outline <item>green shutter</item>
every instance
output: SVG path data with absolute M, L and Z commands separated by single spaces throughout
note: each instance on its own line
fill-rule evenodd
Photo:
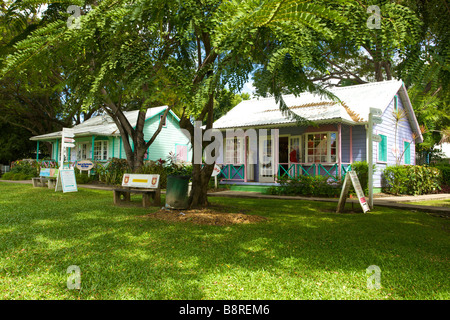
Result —
M 409 164 L 412 162 L 410 161 L 411 157 L 410 146 L 410 142 L 404 141 L 404 151 L 405 149 L 404 156 L 404 162 L 405 164 Z
M 385 135 L 381 135 L 380 133 L 381 141 L 380 143 L 379 141 L 378 150 L 378 161 L 387 162 L 387 138 Z

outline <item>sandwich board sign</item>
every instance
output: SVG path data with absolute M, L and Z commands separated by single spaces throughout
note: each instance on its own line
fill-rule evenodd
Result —
M 59 171 L 58 169 L 57 180 L 55 190 L 56 191 L 63 191 L 63 193 L 70 192 L 77 192 L 77 185 L 75 175 L 75 173 L 73 169 L 60 169 Z
M 355 190 L 358 199 L 364 213 L 370 210 L 369 206 L 364 195 L 362 188 L 357 175 L 355 171 L 349 171 L 345 177 L 337 209 L 337 213 L 343 212 L 351 183 Z

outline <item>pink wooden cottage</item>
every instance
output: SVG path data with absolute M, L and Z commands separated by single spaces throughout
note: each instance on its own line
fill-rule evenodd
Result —
M 263 163 L 249 164 L 249 137 L 232 137 L 233 141 L 232 148 L 226 146 L 226 137 L 224 141 L 224 152 L 216 162 L 221 166 L 222 170 L 220 175 L 221 183 L 248 186 L 274 185 L 279 176 L 318 175 L 328 175 L 332 181 L 343 177 L 355 161 L 368 161 L 368 117 L 370 108 L 377 108 L 382 110 L 383 123 L 374 125 L 373 132 L 381 137 L 381 142 L 373 142 L 373 163 L 377 166 L 374 178 L 374 191 L 381 189 L 381 173 L 385 166 L 396 164 L 396 158 L 402 155 L 401 164 L 415 164 L 415 143 L 423 142 L 422 135 L 405 87 L 402 81 L 392 80 L 330 89 L 343 103 L 338 103 L 311 93 L 304 93 L 299 96 L 287 95 L 283 98 L 290 110 L 300 116 L 313 122 L 316 125 L 298 126 L 295 121 L 284 117 L 273 97 L 243 101 L 214 123 L 214 128 L 225 131 L 229 129 L 269 129 L 279 129 L 276 139 L 265 138 L 269 141 L 258 141 L 258 151 L 267 156 L 273 156 L 273 163 L 267 164 Z M 393 110 L 405 110 L 405 118 L 395 130 Z

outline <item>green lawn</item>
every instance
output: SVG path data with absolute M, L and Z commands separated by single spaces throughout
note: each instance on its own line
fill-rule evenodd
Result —
M 450 207 L 450 199 L 446 199 L 442 200 L 434 200 L 424 201 L 410 202 L 406 202 L 404 203 L 418 205 L 431 206 L 446 207 Z
M 210 197 L 211 202 L 231 207 L 236 212 L 242 209 L 249 213 L 269 217 L 269 222 L 228 226 L 201 226 L 184 222 L 172 223 L 138 217 L 154 210 L 135 207 L 115 207 L 112 202 L 112 192 L 83 189 L 76 193 L 61 194 L 45 188 L 33 188 L 29 185 L 0 182 L 0 299 L 449 299 L 449 234 L 450 220 L 421 213 L 379 207 L 367 214 L 335 214 L 336 203 L 287 200 L 259 200 Z M 77 264 L 81 271 L 81 290 L 67 289 L 67 267 Z M 381 268 L 381 289 L 368 289 L 366 270 L 371 264 Z

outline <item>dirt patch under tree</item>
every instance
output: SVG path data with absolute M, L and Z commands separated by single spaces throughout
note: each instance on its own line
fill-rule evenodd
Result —
M 229 212 L 237 208 L 226 208 L 228 207 L 214 205 L 206 208 L 198 208 L 183 210 L 177 210 L 165 208 L 162 208 L 156 212 L 141 216 L 143 218 L 150 218 L 163 220 L 173 222 L 190 222 L 195 224 L 208 225 L 214 225 L 223 226 L 237 224 L 243 224 L 263 222 L 269 220 L 265 217 L 244 213 L 245 210 L 240 210 L 240 212 Z

